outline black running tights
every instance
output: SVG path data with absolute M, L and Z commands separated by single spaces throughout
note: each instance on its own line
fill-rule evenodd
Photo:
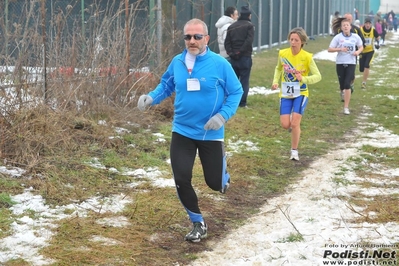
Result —
M 222 186 L 222 182 L 224 158 L 224 142 L 220 141 L 208 141 L 194 140 L 173 132 L 170 149 L 171 164 L 177 191 L 178 196 L 185 209 L 196 214 L 200 214 L 200 210 L 198 204 L 198 199 L 192 185 L 192 176 L 193 168 L 197 151 L 201 162 L 204 176 L 206 183 L 211 189 L 216 191 L 220 190 Z

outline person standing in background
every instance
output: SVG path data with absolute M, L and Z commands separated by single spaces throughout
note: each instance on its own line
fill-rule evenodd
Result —
M 358 20 L 359 20 L 359 12 L 357 8 L 354 8 L 354 17 L 355 21 Z
M 392 18 L 395 17 L 395 14 L 393 10 L 391 10 L 388 14 L 387 16 L 389 17 L 390 15 Z
M 381 25 L 382 31 L 380 41 L 381 39 L 380 44 L 381 46 L 385 46 L 385 39 L 387 32 L 388 28 L 388 24 L 386 20 L 387 19 L 382 19 L 381 21 Z
M 293 28 L 288 35 L 288 40 L 291 47 L 279 51 L 278 61 L 275 70 L 273 80 L 272 89 L 276 90 L 281 82 L 279 97 L 280 97 L 280 122 L 282 127 L 291 131 L 291 153 L 290 160 L 299 160 L 298 148 L 301 130 L 300 128 L 301 120 L 308 102 L 309 91 L 308 90 L 308 84 L 313 84 L 321 81 L 321 75 L 316 64 L 313 59 L 313 55 L 302 48 L 308 42 L 308 37 L 304 29 L 300 28 Z
M 252 59 L 253 43 L 255 30 L 254 26 L 251 22 L 251 9 L 247 6 L 242 6 L 241 9 L 240 15 L 237 21 L 229 26 L 226 37 L 225 42 L 225 47 L 226 51 L 230 58 L 230 62 L 234 70 L 242 85 L 244 92 L 240 102 L 239 107 L 247 108 L 247 98 L 249 90 L 249 84 L 250 74 L 252 66 Z
M 367 16 L 372 22 L 373 24 L 374 22 L 374 14 L 373 10 L 370 10 L 370 11 Z
M 335 11 L 334 15 L 331 17 L 330 24 L 330 36 L 333 36 L 337 34 L 338 33 L 333 31 L 333 27 L 332 27 L 334 23 L 334 21 L 340 17 L 340 15 L 339 11 Z
M 229 60 L 229 57 L 225 50 L 224 43 L 226 38 L 227 32 L 228 27 L 237 20 L 238 16 L 238 11 L 235 7 L 229 6 L 231 7 L 227 7 L 225 11 L 223 16 L 219 18 L 215 25 L 217 29 L 218 42 L 219 52 L 220 55 Z
M 381 11 L 378 11 L 374 17 L 373 22 L 374 20 L 374 27 L 377 28 L 376 25 L 376 24 L 378 21 L 382 21 Z
M 377 20 L 379 21 L 375 22 L 375 28 L 379 36 L 382 36 L 383 33 L 381 20 Z
M 380 37 L 377 31 L 372 25 L 371 20 L 367 17 L 362 28 L 360 28 L 365 39 L 365 46 L 362 52 L 359 57 L 359 71 L 363 73 L 362 85 L 361 86 L 362 89 L 366 89 L 366 85 L 369 74 L 370 66 L 374 56 L 374 40 L 378 41 L 377 42 L 375 46 L 377 50 L 378 48 L 379 50 L 379 46 L 378 42 Z
M 341 22 L 341 32 L 335 36 L 330 43 L 328 50 L 328 52 L 338 52 L 336 60 L 336 70 L 340 86 L 341 93 L 343 91 L 344 105 L 344 115 L 350 115 L 349 105 L 351 96 L 351 83 L 355 74 L 356 66 L 356 61 L 357 57 L 363 50 L 363 44 L 362 40 L 359 35 L 351 33 L 351 28 L 352 26 L 350 20 L 343 18 Z
M 137 105 L 140 111 L 146 110 L 149 106 L 157 104 L 174 94 L 174 115 L 172 125 L 172 134 L 170 146 L 170 157 L 172 170 L 178 197 L 193 224 L 193 228 L 185 237 L 185 241 L 198 242 L 207 237 L 208 228 L 199 207 L 197 195 L 192 185 L 193 168 L 197 152 L 201 162 L 206 184 L 213 190 L 225 193 L 230 183 L 230 176 L 227 170 L 227 165 L 224 147 L 224 138 L 225 134 L 224 125 L 236 112 L 243 92 L 242 87 L 229 62 L 217 54 L 211 51 L 207 45 L 209 41 L 208 27 L 202 20 L 192 19 L 185 24 L 183 32 L 186 48 L 182 53 L 175 56 L 172 60 L 156 88 L 147 94 L 140 96 Z
M 392 31 L 394 30 L 394 26 L 393 21 L 395 17 L 395 14 L 393 10 L 392 10 L 385 16 L 387 23 L 388 27 L 388 31 Z

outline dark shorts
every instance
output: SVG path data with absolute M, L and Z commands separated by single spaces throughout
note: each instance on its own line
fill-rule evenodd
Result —
M 349 89 L 352 81 L 353 80 L 355 75 L 356 65 L 354 64 L 337 64 L 336 66 L 336 70 L 340 86 L 340 90 Z
M 364 68 L 370 68 L 370 65 L 372 61 L 374 55 L 374 51 L 372 51 L 367 53 L 363 53 L 360 55 L 359 62 L 359 70 L 360 72 L 364 72 Z

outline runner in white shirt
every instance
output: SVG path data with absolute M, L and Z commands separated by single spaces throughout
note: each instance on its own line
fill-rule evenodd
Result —
M 350 85 L 355 73 L 357 56 L 363 51 L 363 43 L 361 38 L 356 34 L 350 32 L 351 26 L 350 20 L 344 18 L 341 22 L 341 33 L 337 34 L 332 40 L 328 48 L 328 52 L 338 52 L 336 60 L 336 70 L 340 86 L 340 89 L 344 96 L 344 114 L 350 115 L 349 106 L 351 95 Z M 356 51 L 356 45 L 359 48 Z

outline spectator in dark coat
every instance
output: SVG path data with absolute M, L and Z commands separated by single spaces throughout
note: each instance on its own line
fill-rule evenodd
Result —
M 385 46 L 385 39 L 387 32 L 389 28 L 388 24 L 386 20 L 387 19 L 383 19 L 381 23 L 382 28 L 382 32 L 380 40 L 381 40 L 380 43 L 381 46 Z
M 392 17 L 392 20 L 395 16 L 395 14 L 393 10 L 392 10 L 387 14 L 387 18 Z
M 251 22 L 251 9 L 247 6 L 242 6 L 241 9 L 240 16 L 236 22 L 229 26 L 226 37 L 224 45 L 227 53 L 231 59 L 230 62 L 234 70 L 242 85 L 244 92 L 241 99 L 239 106 L 242 107 L 247 107 L 247 98 L 249 90 L 249 82 L 250 74 L 252 66 L 252 58 L 254 34 L 255 30 L 254 26 Z

